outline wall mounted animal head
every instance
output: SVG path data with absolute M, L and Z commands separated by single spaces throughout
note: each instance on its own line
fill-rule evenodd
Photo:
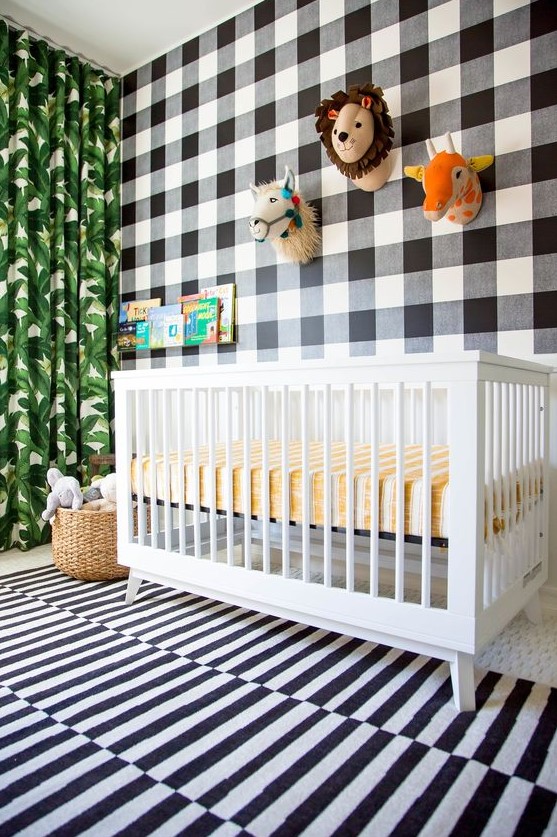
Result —
M 269 240 L 284 261 L 302 264 L 308 263 L 314 258 L 320 243 L 320 236 L 316 222 L 316 211 L 311 205 L 307 204 L 295 188 L 295 178 L 291 169 L 286 165 L 284 180 L 250 186 L 255 202 L 249 222 L 250 233 L 257 242 Z
M 388 155 L 393 143 L 394 132 L 390 115 L 380 87 L 369 83 L 350 87 L 347 93 L 339 91 L 330 99 L 324 99 L 314 112 L 317 118 L 315 126 L 331 162 L 358 187 L 366 191 L 375 191 L 383 186 L 391 171 L 391 161 Z
M 477 172 L 483 170 L 493 163 L 494 158 L 491 154 L 467 159 L 455 151 L 451 135 L 448 132 L 445 136 L 447 151 L 437 151 L 430 138 L 426 142 L 430 163 L 426 166 L 406 166 L 403 173 L 421 182 L 425 192 L 423 207 L 425 217 L 431 221 L 436 221 L 446 216 L 449 221 L 461 225 L 466 225 L 475 218 L 479 211 L 482 201 L 482 190 Z

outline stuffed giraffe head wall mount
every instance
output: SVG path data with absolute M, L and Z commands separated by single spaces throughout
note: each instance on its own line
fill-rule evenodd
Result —
M 465 225 L 469 223 L 478 215 L 482 201 L 482 189 L 477 172 L 481 171 L 491 165 L 495 159 L 491 154 L 466 159 L 455 150 L 451 134 L 447 133 L 445 137 L 446 151 L 437 151 L 431 139 L 426 140 L 426 144 L 430 161 L 427 166 L 405 166 L 404 174 L 422 183 L 425 193 L 423 208 L 425 217 L 433 222 L 445 217 L 454 224 Z

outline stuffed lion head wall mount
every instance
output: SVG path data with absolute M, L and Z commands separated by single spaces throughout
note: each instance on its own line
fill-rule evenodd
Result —
M 382 89 L 370 82 L 363 85 L 352 85 L 347 92 L 339 91 L 329 99 L 323 99 L 315 111 L 317 131 L 332 163 L 357 186 L 366 191 L 375 191 L 383 186 L 392 170 L 389 155 L 393 142 L 394 132 Z

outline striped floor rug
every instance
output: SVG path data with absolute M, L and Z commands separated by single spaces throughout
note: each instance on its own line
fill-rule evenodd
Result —
M 224 835 L 301 835 L 472 835 L 557 835 L 557 690 L 478 669 L 478 713 L 455 713 L 447 664 L 144 583 L 133 606 L 123 605 L 125 582 L 87 583 L 71 579 L 50 566 L 0 577 L 0 834 L 5 837 L 144 835 Z

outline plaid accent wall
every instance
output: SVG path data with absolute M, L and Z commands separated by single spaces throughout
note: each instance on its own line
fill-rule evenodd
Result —
M 167 304 L 206 285 L 236 281 L 238 297 L 238 344 L 147 352 L 138 365 L 175 365 L 325 358 L 481 348 L 505 354 L 555 361 L 557 350 L 557 5 L 551 0 L 375 0 L 266 0 L 124 77 L 123 87 L 123 210 L 122 299 L 161 297 Z M 366 193 L 352 185 L 328 161 L 316 130 L 314 112 L 321 99 L 352 84 L 371 81 L 382 87 L 394 121 L 393 174 L 377 193 Z M 282 177 L 286 163 L 296 172 L 303 197 L 317 207 L 322 221 L 322 252 L 308 267 L 279 263 L 273 246 L 254 242 L 247 227 L 253 199 L 247 185 Z M 438 139 L 450 129 L 456 146 L 465 156 L 495 154 L 495 164 L 480 174 L 485 201 L 477 219 L 464 229 L 445 220 L 432 224 L 422 216 L 423 187 L 402 175 L 403 166 L 427 163 L 426 138 Z

